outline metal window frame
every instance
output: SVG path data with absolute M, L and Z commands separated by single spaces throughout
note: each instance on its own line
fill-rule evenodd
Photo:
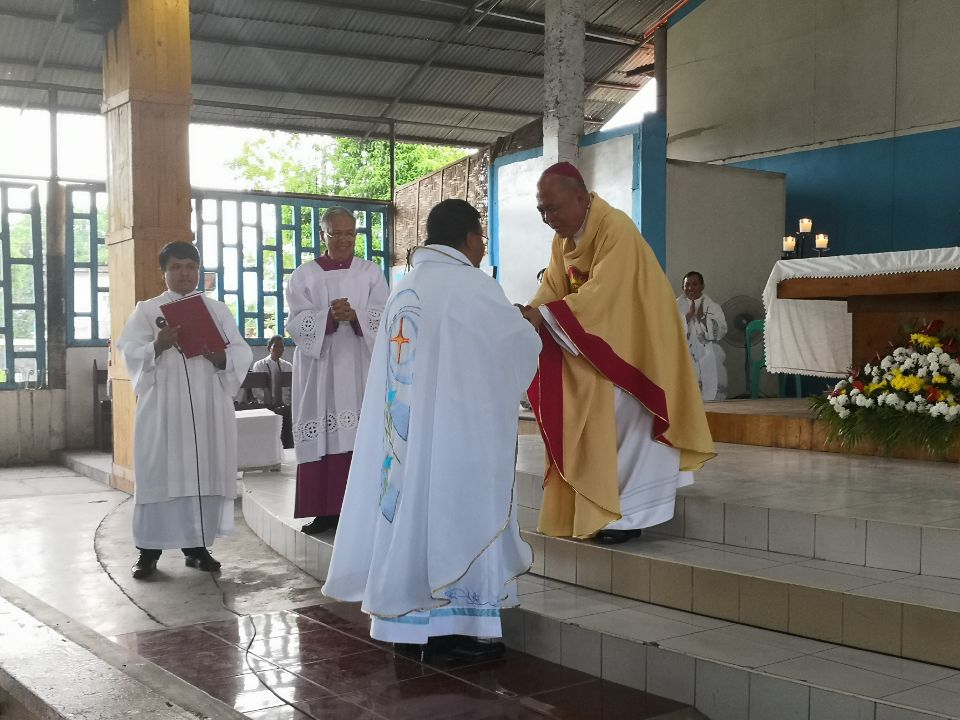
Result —
M 216 274 L 216 298 L 229 304 L 235 299 L 237 327 L 243 336 L 247 320 L 255 321 L 258 337 L 246 339 L 252 345 L 265 345 L 269 339 L 265 337 L 265 298 L 275 297 L 277 333 L 283 334 L 286 315 L 284 289 L 288 277 L 308 256 L 317 257 L 322 251 L 319 241 L 320 220 L 323 210 L 335 206 L 343 207 L 358 216 L 358 236 L 362 238 L 365 258 L 380 264 L 388 282 L 392 252 L 392 204 L 387 201 L 251 191 L 226 191 L 193 189 L 191 201 L 191 222 L 201 259 L 201 287 L 207 272 Z M 87 183 L 67 186 L 66 238 L 67 267 L 65 288 L 68 331 L 68 347 L 105 346 L 108 339 L 99 337 L 99 318 L 97 294 L 109 290 L 98 286 L 97 249 L 103 242 L 97 222 L 96 194 L 107 192 L 103 183 Z M 75 339 L 75 269 L 89 268 L 91 276 L 91 311 L 78 316 L 91 318 L 93 339 Z M 75 263 L 75 220 L 90 222 L 90 262 Z M 236 249 L 236 287 L 225 288 L 224 249 Z M 247 310 L 244 303 L 245 273 L 254 273 L 258 279 L 255 310 Z M 277 274 L 275 288 L 264 290 L 262 280 L 269 253 L 275 253 Z M 248 227 L 256 234 L 255 262 L 246 264 L 243 252 L 243 234 Z M 216 229 L 216 265 L 207 265 L 203 243 L 209 242 L 211 229 Z M 90 212 L 76 212 L 72 192 L 90 192 Z M 236 242 L 224 243 L 224 203 L 232 216 L 230 223 L 236 231 Z M 283 266 L 284 230 L 292 234 L 293 266 Z M 263 222 L 265 212 L 272 212 L 276 236 L 266 246 Z M 244 222 L 243 203 L 253 203 L 256 211 L 254 222 Z M 203 216 L 204 201 L 215 202 L 215 216 L 207 222 Z M 309 212 L 309 237 L 304 236 L 304 224 L 297 221 Z M 381 248 L 374 247 L 377 234 L 382 240 Z M 374 221 L 379 216 L 379 232 L 375 234 Z M 287 209 L 291 218 L 289 222 L 283 221 Z
M 65 291 L 65 302 L 67 325 L 67 344 L 71 347 L 88 347 L 105 346 L 110 337 L 99 337 L 99 294 L 109 292 L 109 288 L 99 286 L 99 249 L 106 246 L 104 228 L 99 228 L 98 217 L 97 195 L 106 193 L 106 185 L 98 183 L 69 184 L 65 188 L 66 202 L 65 227 L 66 253 L 67 261 Z M 75 308 L 75 271 L 79 268 L 86 268 L 90 274 L 90 312 L 78 312 Z M 85 263 L 76 263 L 76 248 L 75 225 L 78 220 L 85 221 L 89 224 L 89 260 Z M 91 322 L 91 338 L 76 339 L 75 334 L 75 322 L 77 317 L 89 317 Z M 74 196 L 78 193 L 88 193 L 90 197 L 89 212 L 79 212 L 75 209 Z
M 37 369 L 37 383 L 39 387 L 46 372 L 45 287 L 45 260 L 42 227 L 42 217 L 39 199 L 39 184 L 10 181 L 0 181 L 0 260 L 2 264 L 2 276 L 0 286 L 3 296 L 2 326 L 0 331 L 5 341 L 5 358 L 7 373 L 5 381 L 0 382 L 0 389 L 15 389 L 20 385 L 15 378 L 15 363 L 18 358 L 34 359 Z M 11 256 L 9 218 L 10 214 L 29 215 L 31 219 L 32 258 L 15 258 Z M 17 352 L 14 344 L 13 313 L 17 310 L 29 310 L 34 312 L 35 348 L 32 352 Z M 25 265 L 33 267 L 33 303 L 13 303 L 12 268 L 16 265 Z M 9 204 L 9 193 L 10 189 L 27 190 L 30 194 L 30 210 L 11 210 Z

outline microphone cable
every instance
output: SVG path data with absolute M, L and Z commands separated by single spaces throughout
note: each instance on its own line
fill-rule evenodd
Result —
M 257 627 L 250 614 L 244 615 L 229 607 L 225 600 L 225 593 L 217 578 L 213 569 L 208 569 L 207 573 L 219 591 L 221 606 L 227 611 L 239 618 L 249 620 L 252 632 L 249 640 L 244 648 L 244 663 L 262 686 L 282 702 L 297 712 L 313 720 L 321 720 L 308 711 L 295 706 L 293 702 L 282 696 L 267 683 L 261 676 L 259 671 L 255 669 L 251 660 L 251 648 L 257 637 Z M 202 546 L 206 552 L 206 544 L 203 517 L 202 491 L 200 477 L 199 444 L 189 371 L 186 357 L 178 345 L 174 345 L 182 360 L 186 379 L 187 391 L 190 409 L 193 433 L 195 454 L 195 464 L 197 476 L 197 495 L 199 511 L 199 520 Z M 162 329 L 168 325 L 165 318 L 159 317 L 155 320 L 157 327 Z M 282 671 L 282 667 L 278 665 L 277 668 Z

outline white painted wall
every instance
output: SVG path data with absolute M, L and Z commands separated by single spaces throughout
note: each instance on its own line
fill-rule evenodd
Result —
M 54 453 L 65 448 L 65 415 L 66 393 L 62 390 L 8 390 L 0 392 L 0 466 L 4 465 L 50 461 Z
M 107 363 L 107 350 L 103 347 L 72 347 L 67 349 L 66 358 L 66 397 L 65 406 L 66 442 L 65 447 L 69 449 L 81 449 L 92 448 L 94 443 L 93 398 L 93 362 L 95 358 L 99 367 L 104 368 Z
M 960 85 L 954 81 L 960 58 L 957 30 L 960 25 L 960 1 L 948 0 L 708 0 L 670 29 L 668 56 L 668 156 L 675 159 L 714 161 L 888 136 L 896 132 L 916 132 L 960 125 Z
M 707 294 L 720 304 L 737 295 L 746 295 L 759 300 L 773 266 L 780 257 L 780 246 L 785 208 L 786 182 L 784 175 L 698 163 L 667 161 L 667 244 L 666 271 L 677 297 L 681 294 L 682 278 L 687 271 L 696 270 L 704 275 Z M 744 392 L 744 349 L 726 344 L 729 395 L 734 396 Z M 775 383 L 769 377 L 762 387 L 767 392 L 775 392 Z
M 536 273 L 548 264 L 553 233 L 542 221 L 536 210 L 536 183 L 545 166 L 543 157 L 538 157 L 497 166 L 497 186 L 499 254 L 498 277 L 510 302 L 526 303 L 537 290 Z M 613 206 L 631 215 L 634 147 L 632 135 L 624 135 L 581 148 L 578 166 L 588 187 Z

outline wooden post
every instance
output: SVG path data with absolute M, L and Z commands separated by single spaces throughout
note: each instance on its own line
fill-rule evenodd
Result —
M 104 101 L 102 109 L 106 119 L 108 144 L 109 229 L 107 236 L 110 289 L 111 337 L 116 340 L 137 302 L 160 294 L 165 288 L 158 265 L 158 250 L 169 241 L 193 241 L 190 225 L 190 190 L 188 152 L 189 115 L 191 106 L 191 61 L 189 0 L 121 0 L 122 13 L 119 25 L 106 36 L 104 56 Z M 114 447 L 112 486 L 129 492 L 133 489 L 133 433 L 136 402 L 122 359 L 114 352 L 112 369 Z

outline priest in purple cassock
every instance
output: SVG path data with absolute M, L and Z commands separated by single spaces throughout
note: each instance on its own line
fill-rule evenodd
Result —
M 356 237 L 356 218 L 343 207 L 331 207 L 321 218 L 321 237 L 326 245 L 325 254 L 297 268 L 290 276 L 286 289 L 288 316 L 285 328 L 295 342 L 291 396 L 294 446 L 297 460 L 296 493 L 294 516 L 315 518 L 301 529 L 310 535 L 334 528 L 339 517 L 349 470 L 372 348 L 389 291 L 381 268 L 374 263 L 354 256 Z

